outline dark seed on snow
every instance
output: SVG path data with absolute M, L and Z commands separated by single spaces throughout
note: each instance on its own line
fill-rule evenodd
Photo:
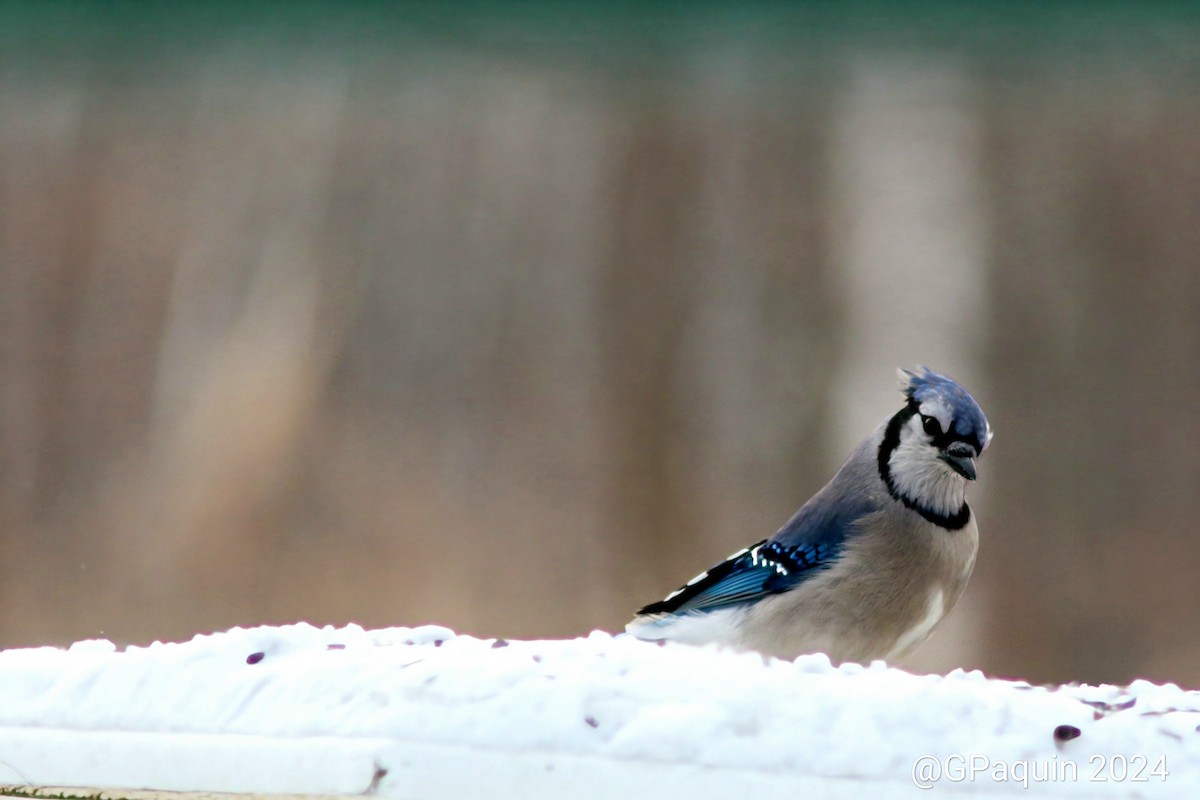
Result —
M 584 718 L 585 723 L 593 728 L 597 728 L 599 724 L 597 720 L 593 717 L 589 715 Z
M 541 663 L 542 659 L 543 658 L 539 655 L 533 655 L 532 657 L 533 661 L 537 663 Z
M 344 644 L 336 643 L 332 643 L 327 645 L 327 650 L 342 650 L 346 647 Z
M 496 639 L 491 646 L 494 649 L 506 647 L 510 644 L 506 639 Z
M 444 641 L 445 640 L 439 639 L 433 641 L 433 643 L 435 647 L 440 647 L 443 645 Z
M 1058 725 L 1054 731 L 1054 739 L 1058 742 L 1066 742 L 1078 738 L 1081 734 L 1081 730 L 1077 727 L 1069 725 Z
M 265 656 L 265 652 L 255 652 L 246 657 L 246 663 L 251 665 L 256 664 L 262 661 Z

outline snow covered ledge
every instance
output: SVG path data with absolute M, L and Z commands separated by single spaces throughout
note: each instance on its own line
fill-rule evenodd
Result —
M 1029 796 L 1026 783 L 1042 794 L 1076 797 L 1200 797 L 1200 693 L 1138 681 L 1128 687 L 1037 687 L 956 671 L 946 676 L 918 676 L 882 665 L 834 667 L 821 655 L 785 662 L 705 648 L 654 645 L 598 632 L 582 639 L 557 641 L 480 640 L 434 626 L 369 631 L 298 624 L 201 635 L 189 642 L 117 649 L 108 641 L 0 652 L 0 785 L 286 794 L 367 794 L 399 798 L 489 797 L 562 798 L 664 797 L 727 798 L 763 794 L 831 798 L 977 794 L 994 798 Z

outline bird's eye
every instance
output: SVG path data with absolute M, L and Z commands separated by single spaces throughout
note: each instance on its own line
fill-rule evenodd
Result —
M 924 430 L 926 434 L 932 437 L 940 436 L 942 432 L 939 422 L 933 417 L 925 415 L 921 415 L 921 418 Z

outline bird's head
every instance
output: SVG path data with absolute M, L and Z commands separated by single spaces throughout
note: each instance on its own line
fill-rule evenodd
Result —
M 977 479 L 975 459 L 988 447 L 992 433 L 983 411 L 973 397 L 959 383 L 921 366 L 917 371 L 899 370 L 899 375 L 907 403 L 888 423 L 879 451 L 879 471 L 892 496 L 931 521 L 951 529 L 962 527 L 970 517 L 965 501 L 966 481 Z

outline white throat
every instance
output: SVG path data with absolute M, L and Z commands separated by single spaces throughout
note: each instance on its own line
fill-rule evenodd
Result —
M 913 503 L 937 515 L 949 517 L 959 512 L 965 501 L 966 480 L 955 472 L 937 456 L 928 443 L 913 435 L 903 436 L 888 460 L 890 476 L 896 491 Z

